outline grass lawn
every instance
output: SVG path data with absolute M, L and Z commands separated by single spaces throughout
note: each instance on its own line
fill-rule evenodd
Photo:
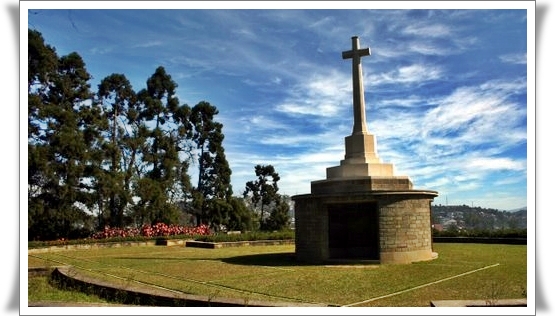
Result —
M 402 307 L 430 306 L 430 300 L 474 300 L 495 301 L 499 299 L 526 298 L 527 274 L 527 246 L 517 245 L 468 244 L 434 243 L 434 250 L 440 257 L 431 261 L 400 265 L 307 265 L 296 262 L 294 256 L 294 245 L 237 247 L 214 249 L 191 248 L 180 246 L 156 246 L 69 250 L 28 255 L 28 267 L 70 265 L 81 273 L 125 287 L 138 281 L 163 287 L 175 291 L 212 297 L 233 297 L 247 300 L 267 300 L 314 303 L 336 306 L 369 306 Z M 34 293 L 30 282 L 47 282 L 29 280 L 29 300 L 44 300 L 45 293 Z
M 28 302 L 67 302 L 90 303 L 109 303 L 109 302 L 94 295 L 89 295 L 80 292 L 60 289 L 54 286 L 49 283 L 49 277 L 45 276 L 35 276 L 29 278 L 28 287 Z

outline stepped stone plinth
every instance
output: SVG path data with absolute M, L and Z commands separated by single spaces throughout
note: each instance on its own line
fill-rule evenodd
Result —
M 372 175 L 379 176 L 393 176 L 394 172 L 394 168 L 393 164 L 383 163 L 376 153 L 376 139 L 374 135 L 368 134 L 365 130 L 361 132 L 345 137 L 345 159 L 341 161 L 339 166 L 327 168 L 327 179 L 366 176 Z
M 326 171 L 326 179 L 311 182 L 311 193 L 292 197 L 295 202 L 296 254 L 298 260 L 314 263 L 322 263 L 330 261 L 361 261 L 380 263 L 407 263 L 437 258 L 437 254 L 432 251 L 431 218 L 431 202 L 438 195 L 436 191 L 424 190 L 414 190 L 412 182 L 408 176 L 395 175 L 394 165 L 390 163 L 383 163 L 377 153 L 377 144 L 376 137 L 368 132 L 366 118 L 362 76 L 361 57 L 370 55 L 370 48 L 360 49 L 358 37 L 352 37 L 352 50 L 343 52 L 343 59 L 352 59 L 353 81 L 353 109 L 354 121 L 352 134 L 345 138 L 345 157 L 338 166 L 329 167 Z

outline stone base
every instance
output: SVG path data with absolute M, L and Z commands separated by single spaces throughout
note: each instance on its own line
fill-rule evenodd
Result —
M 349 187 L 345 183 L 340 190 L 335 185 L 337 181 L 324 180 L 313 183 L 313 188 L 317 193 L 293 196 L 295 203 L 295 251 L 298 260 L 315 264 L 322 264 L 330 260 L 367 260 L 387 264 L 400 264 L 433 259 L 438 255 L 432 252 L 431 202 L 437 195 L 437 191 L 421 190 L 400 190 L 348 191 Z M 343 180 L 343 182 L 354 181 L 355 188 L 358 180 L 371 183 L 375 178 Z M 338 194 L 337 190 L 345 191 Z
M 364 133 L 362 134 L 355 134 L 345 137 L 345 160 L 341 162 L 342 165 L 346 163 L 348 164 L 367 163 L 380 164 L 381 160 L 378 156 L 376 150 L 377 149 L 376 138 L 371 134 Z
M 385 177 L 394 175 L 394 168 L 393 164 L 387 163 L 383 163 L 376 153 L 376 139 L 373 134 L 362 133 L 360 134 L 355 134 L 345 137 L 345 159 L 341 161 L 339 166 L 327 168 L 327 179 L 347 178 L 352 177 L 377 176 L 381 176 Z
M 435 259 L 438 257 L 438 254 L 429 250 L 419 250 L 415 251 L 391 252 L 380 252 L 380 263 L 385 264 L 403 264 L 421 261 L 427 261 Z
M 311 192 L 314 194 L 336 194 L 356 192 L 383 191 L 399 191 L 412 190 L 413 186 L 412 182 L 409 177 L 403 176 L 392 176 L 388 177 L 370 176 L 365 177 L 355 177 L 339 179 L 331 179 L 315 181 L 311 182 Z
M 348 178 L 350 177 L 369 176 L 367 175 L 385 177 L 389 176 L 393 176 L 394 172 L 394 168 L 393 164 L 383 163 L 360 163 L 358 164 L 343 164 L 339 166 L 332 167 L 326 168 L 326 179 Z

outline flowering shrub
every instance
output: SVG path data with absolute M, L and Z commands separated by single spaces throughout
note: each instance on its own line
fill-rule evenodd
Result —
M 102 231 L 94 233 L 91 237 L 94 239 L 101 239 L 121 237 L 159 237 L 179 235 L 186 235 L 190 236 L 197 235 L 210 235 L 211 231 L 207 225 L 202 225 L 194 227 L 174 225 L 169 225 L 162 223 L 158 223 L 154 225 L 144 225 L 140 228 L 113 228 L 106 226 Z

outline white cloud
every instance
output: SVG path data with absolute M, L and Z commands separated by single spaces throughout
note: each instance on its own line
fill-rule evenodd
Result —
M 324 117 L 332 117 L 350 105 L 352 98 L 351 78 L 335 70 L 331 70 L 324 74 L 321 73 L 310 76 L 306 79 L 299 82 L 291 91 L 288 97 L 282 102 L 275 107 L 277 111 L 292 115 L 308 115 Z
M 526 181 L 526 174 L 522 174 L 524 175 L 518 175 L 511 177 L 507 177 L 496 180 L 493 184 L 495 186 L 503 186 L 517 184 L 523 181 L 523 180 Z
M 419 25 L 410 25 L 406 27 L 401 32 L 408 35 L 413 35 L 421 37 L 450 37 L 452 34 L 450 27 L 446 25 L 438 24 L 425 24 L 423 23 Z
M 527 88 L 527 83 L 526 78 L 517 78 L 511 81 L 505 80 L 492 80 L 480 85 L 479 89 L 486 90 L 491 90 L 498 91 L 501 93 L 509 95 L 516 94 L 521 94 L 526 92 Z
M 244 38 L 249 40 L 253 40 L 257 39 L 257 37 L 255 33 L 251 30 L 247 28 L 242 28 L 238 29 L 234 29 L 230 32 L 236 36 L 240 36 Z
M 427 100 L 417 95 L 410 96 L 405 99 L 395 99 L 379 102 L 378 113 L 381 119 L 370 122 L 369 128 L 377 137 L 379 155 L 384 161 L 395 164 L 399 175 L 409 175 L 416 186 L 440 191 L 444 194 L 461 196 L 465 192 L 477 189 L 490 179 L 499 179 L 488 186 L 493 190 L 493 186 L 512 185 L 503 177 L 518 178 L 520 183 L 526 178 L 527 166 L 526 158 L 520 159 L 511 157 L 507 152 L 528 141 L 526 130 L 526 106 L 516 102 L 512 98 L 526 93 L 526 82 L 522 77 L 512 80 L 492 80 L 472 86 L 458 87 L 451 93 L 441 97 Z M 430 109 L 425 112 L 392 110 L 384 105 L 413 106 L 420 103 Z
M 334 17 L 330 16 L 325 16 L 315 21 L 308 25 L 307 26 L 308 28 L 312 28 L 319 29 L 326 28 L 331 25 L 334 24 L 336 24 L 335 21 Z
M 396 106 L 400 107 L 413 108 L 426 101 L 425 100 L 425 99 L 420 96 L 416 95 L 410 95 L 410 96 L 403 98 L 393 99 L 381 100 L 380 99 L 376 105 L 376 107 L 380 108 L 381 107 Z
M 519 79 L 515 81 L 491 81 L 479 86 L 457 88 L 451 95 L 434 101 L 438 105 L 425 115 L 422 126 L 425 136 L 443 135 L 456 142 L 462 142 L 466 144 L 493 143 L 503 144 L 509 142 L 512 146 L 516 142 L 525 141 L 524 127 L 519 128 L 519 124 L 526 118 L 526 108 L 510 100 L 512 95 L 519 92 L 524 93 Z
M 411 42 L 408 46 L 407 50 L 409 51 L 407 52 L 415 52 L 424 55 L 435 55 L 439 56 L 451 54 L 451 50 L 450 50 L 444 46 L 434 45 L 433 43 L 429 42 Z
M 99 55 L 111 53 L 113 51 L 113 47 L 92 47 L 94 48 L 90 49 L 90 53 L 94 55 L 95 54 L 101 54 Z
M 413 64 L 413 65 L 401 67 L 397 69 L 384 73 L 373 75 L 371 75 L 364 79 L 370 86 L 376 86 L 386 84 L 416 84 L 441 78 L 443 72 L 441 67 L 437 66 L 418 64 Z
M 325 149 L 320 152 L 314 152 L 302 153 L 298 155 L 292 156 L 284 156 L 278 157 L 282 160 L 290 164 L 293 164 L 303 166 L 314 163 L 319 164 L 323 163 L 327 164 L 327 167 L 330 167 L 334 164 L 338 165 L 340 161 L 344 156 L 343 148 L 338 148 L 334 149 Z
M 159 46 L 163 45 L 163 42 L 159 40 L 154 40 L 150 41 L 144 42 L 134 45 L 133 48 L 146 48 L 150 47 Z
M 344 153 L 342 148 L 334 147 L 327 148 L 322 144 L 323 150 L 316 152 L 300 152 L 289 155 L 279 155 L 272 152 L 268 153 L 254 152 L 251 154 L 245 154 L 244 151 L 232 151 L 227 154 L 230 165 L 233 171 L 232 178 L 234 184 L 234 190 L 236 195 L 241 194 L 245 183 L 255 178 L 254 170 L 254 166 L 258 164 L 265 165 L 273 165 L 281 178 L 278 184 L 282 194 L 294 195 L 297 194 L 310 193 L 310 185 L 311 181 L 322 180 L 326 178 L 326 168 L 331 166 L 338 165 L 340 160 L 343 159 Z
M 267 136 L 263 136 L 257 141 L 260 143 L 266 145 L 278 145 L 294 147 L 301 146 L 313 140 L 319 139 L 314 135 L 292 133 L 288 134 L 280 133 L 273 133 Z
M 473 46 L 479 42 L 478 38 L 474 36 L 465 36 L 463 37 L 457 37 L 453 39 L 453 41 L 458 48 L 462 50 L 465 50 Z
M 318 103 L 311 100 L 297 100 L 297 103 L 283 103 L 277 106 L 276 110 L 293 115 L 297 114 L 300 115 L 308 115 L 330 117 L 335 116 L 339 110 L 338 105 L 329 103 Z
M 521 171 L 526 170 L 526 161 L 518 161 L 513 159 L 507 158 L 484 157 L 482 158 L 474 158 L 469 161 L 468 162 L 467 168 L 471 170 L 483 171 L 500 170 L 512 170 Z
M 260 115 L 255 115 L 239 119 L 242 126 L 259 130 L 274 130 L 272 131 L 281 130 L 285 130 L 291 127 L 280 121 L 273 120 L 269 117 Z
M 376 43 L 372 49 L 372 54 L 378 56 L 388 59 L 396 59 L 401 57 L 411 59 L 416 56 L 420 55 L 433 56 L 443 56 L 460 53 L 461 49 L 455 42 L 455 47 L 444 43 L 440 43 L 435 40 L 417 40 L 401 41 L 392 39 L 377 43 Z
M 508 154 L 527 141 L 525 96 L 527 78 L 491 80 L 492 76 L 470 63 L 463 73 L 449 73 L 453 61 L 459 57 L 498 60 L 505 74 L 518 67 L 508 67 L 509 63 L 524 64 L 527 54 L 493 55 L 484 36 L 490 32 L 481 20 L 497 17 L 496 25 L 505 32 L 520 29 L 515 23 L 514 13 L 507 17 L 494 11 L 454 10 L 413 11 L 409 10 L 261 10 L 257 11 L 227 10 L 178 11 L 174 24 L 168 19 L 172 13 L 167 10 L 166 22 L 142 27 L 143 41 L 131 37 L 112 39 L 107 43 L 141 43 L 140 47 L 165 47 L 158 50 L 140 49 L 132 52 L 153 52 L 143 64 L 162 61 L 174 78 L 179 78 L 180 100 L 208 98 L 220 109 L 220 120 L 224 125 L 226 155 L 233 171 L 232 178 L 237 195 L 244 189 L 244 182 L 254 179 L 255 164 L 273 164 L 281 175 L 280 188 L 287 194 L 309 193 L 311 181 L 325 178 L 325 168 L 337 165 L 344 155 L 343 138 L 350 133 L 352 101 L 350 65 L 340 60 L 340 52 L 350 48 L 350 36 L 359 35 L 363 47 L 371 46 L 373 56 L 363 61 L 365 65 L 372 65 L 364 79 L 368 91 L 375 103 L 367 104 L 368 129 L 378 137 L 378 154 L 383 161 L 395 164 L 398 174 L 410 176 L 418 187 L 440 190 L 440 194 L 450 194 L 449 200 L 471 196 L 469 190 L 481 185 L 489 189 L 505 190 L 516 179 L 526 179 L 526 158 L 515 158 Z M 484 55 L 463 54 L 478 44 L 484 49 Z M 480 201 L 490 202 L 496 200 L 493 195 L 480 197 Z M 101 63 L 109 63 L 109 54 L 104 54 Z M 128 29 L 119 29 L 118 34 L 131 34 Z M 165 31 L 149 30 L 159 24 Z M 152 31 L 161 37 L 144 37 Z M 103 37 L 110 39 L 114 34 L 104 32 Z M 94 47 L 112 47 L 93 42 Z M 417 90 L 425 84 L 433 89 Z M 461 87 L 459 82 L 472 82 Z M 107 52 L 97 49 L 96 54 Z M 350 23 L 337 23 L 348 19 Z M 434 58 L 447 55 L 451 58 Z

